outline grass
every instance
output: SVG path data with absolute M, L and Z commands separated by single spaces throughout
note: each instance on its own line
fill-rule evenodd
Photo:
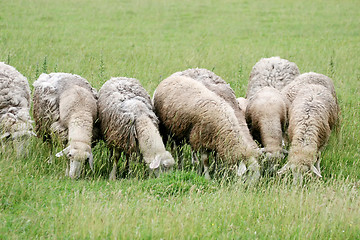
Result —
M 54 146 L 53 154 L 48 144 L 34 138 L 21 153 L 9 143 L 1 143 L 0 150 L 0 239 L 111 239 L 115 238 L 128 239 L 202 239 L 206 238 L 255 239 L 357 239 L 360 235 L 360 202 L 359 197 L 360 175 L 360 134 L 360 29 L 359 2 L 354 0 L 334 1 L 298 1 L 262 0 L 258 1 L 234 0 L 216 1 L 162 0 L 108 1 L 62 0 L 58 1 L 36 0 L 32 1 L 14 0 L 0 3 L 0 60 L 15 67 L 33 83 L 42 72 L 70 72 L 86 77 L 97 90 L 112 76 L 137 77 L 151 95 L 161 80 L 173 73 L 192 67 L 202 67 L 213 71 L 231 84 L 237 96 L 244 96 L 251 67 L 262 57 L 280 56 L 296 63 L 302 73 L 312 71 L 325 74 L 333 78 L 342 112 L 342 125 L 338 134 L 333 134 L 322 156 L 322 180 L 309 182 L 301 188 L 291 186 L 286 179 L 264 178 L 256 188 L 248 188 L 238 183 L 221 178 L 209 181 L 198 175 L 189 164 L 182 170 L 156 178 L 149 177 L 144 166 L 137 163 L 132 164 L 132 172 L 128 178 L 112 182 L 106 181 L 110 166 L 107 161 L 109 152 L 103 142 L 94 147 L 95 173 L 88 173 L 82 180 L 72 181 L 64 177 L 65 163 L 60 159 L 53 159 L 52 165 L 47 162 L 61 146 Z

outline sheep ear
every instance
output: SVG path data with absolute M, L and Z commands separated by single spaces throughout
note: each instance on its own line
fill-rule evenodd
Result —
M 93 155 L 91 151 L 89 158 L 89 164 L 92 171 L 94 171 L 94 170 Z
M 322 175 L 321 175 L 319 170 L 313 165 L 311 166 L 311 170 L 314 174 L 315 173 L 316 176 L 320 178 L 322 178 Z
M 159 157 L 155 157 L 155 159 L 151 162 L 149 166 L 151 170 L 152 169 L 156 169 L 160 167 L 161 159 Z
M 259 148 L 258 151 L 261 155 L 262 154 L 266 153 L 266 152 L 265 148 Z
M 55 156 L 58 157 L 64 156 L 65 153 L 65 155 L 68 154 L 70 147 L 69 145 L 68 147 L 67 147 L 61 151 L 56 154 Z
M 289 164 L 290 163 L 286 163 L 277 173 L 277 174 L 282 175 L 288 171 L 290 167 Z
M 281 151 L 284 155 L 288 155 L 288 151 L 286 149 L 282 149 Z
M 10 136 L 10 133 L 9 132 L 5 132 L 4 134 L 0 136 L 0 140 L 4 139 Z
M 237 171 L 237 176 L 241 176 L 244 175 L 247 169 L 246 166 L 243 161 L 239 164 Z

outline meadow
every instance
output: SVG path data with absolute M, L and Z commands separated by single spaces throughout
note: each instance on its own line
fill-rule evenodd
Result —
M 10 142 L 0 143 L 0 239 L 356 239 L 360 238 L 360 20 L 360 2 L 356 0 L 306 0 L 302 1 L 282 0 L 261 0 L 257 1 L 239 0 L 208 1 L 172 0 L 89 0 L 31 0 L 0 0 L 0 60 L 13 66 L 33 83 L 42 72 L 69 72 L 85 77 L 97 90 L 111 77 L 121 76 L 137 78 L 151 95 L 160 81 L 175 72 L 195 67 L 207 68 L 220 76 L 231 85 L 238 97 L 245 95 L 249 74 L 253 65 L 262 57 L 279 56 L 296 63 L 302 73 L 313 71 L 327 75 L 334 80 L 341 111 L 341 127 L 337 133 L 333 133 L 327 146 L 321 156 L 322 179 L 307 182 L 301 187 L 292 185 L 288 178 L 264 177 L 256 187 L 249 188 L 234 180 L 219 176 L 209 181 L 198 175 L 190 164 L 189 146 L 184 146 L 188 162 L 183 168 L 157 178 L 149 177 L 142 163 L 133 163 L 128 178 L 108 182 L 109 165 L 107 161 L 109 151 L 102 141 L 94 147 L 95 173 L 89 172 L 79 180 L 73 181 L 64 176 L 66 163 L 61 159 L 52 158 L 51 146 L 35 137 L 22 152 Z M 62 146 L 54 144 L 53 151 L 61 150 Z

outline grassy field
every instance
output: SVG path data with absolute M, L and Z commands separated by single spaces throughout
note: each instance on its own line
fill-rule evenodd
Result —
M 83 76 L 97 89 L 112 76 L 136 77 L 152 95 L 158 83 L 172 73 L 194 67 L 202 67 L 213 71 L 231 84 L 238 96 L 244 96 L 251 67 L 262 57 L 280 56 L 296 63 L 302 73 L 312 71 L 325 74 L 333 78 L 342 112 L 342 126 L 338 134 L 333 134 L 322 156 L 322 179 L 306 183 L 304 187 L 293 187 L 287 179 L 263 178 L 256 188 L 247 188 L 239 183 L 220 178 L 208 182 L 189 167 L 157 178 L 149 178 L 142 164 L 132 164 L 132 174 L 127 178 L 112 182 L 107 181 L 108 167 L 108 150 L 102 142 L 95 147 L 95 173 L 90 173 L 79 181 L 72 181 L 64 177 L 65 163 L 56 158 L 51 165 L 46 162 L 52 154 L 49 146 L 38 139 L 33 139 L 23 153 L 14 149 L 11 143 L 0 143 L 0 239 L 210 239 L 360 239 L 360 121 L 360 2 L 355 0 L 304 1 L 276 0 L 247 1 L 229 0 L 220 1 L 160 0 L 107 1 L 65 0 L 54 1 L 44 0 L 0 0 L 0 60 L 15 67 L 33 83 L 42 72 L 69 72 Z M 55 150 L 60 150 L 62 146 L 54 146 Z

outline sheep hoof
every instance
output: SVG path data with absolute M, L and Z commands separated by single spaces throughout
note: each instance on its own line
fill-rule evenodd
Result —
M 159 168 L 155 168 L 157 169 L 151 169 L 151 171 L 155 176 L 157 179 L 161 174 L 161 172 Z
M 115 181 L 116 179 L 116 169 L 114 172 L 114 169 L 113 169 L 110 174 L 109 179 L 111 181 Z
M 260 178 L 260 171 L 256 171 L 254 172 L 253 172 L 249 174 L 247 179 L 246 180 L 246 181 L 249 186 L 253 186 L 257 184 Z
M 47 162 L 48 164 L 52 164 L 53 162 L 53 157 L 54 156 L 50 155 L 48 161 Z
M 238 167 L 237 170 L 237 176 L 241 177 L 242 176 L 245 174 L 247 169 L 245 164 L 242 162 L 241 162 Z
M 207 172 L 206 173 L 205 171 L 204 176 L 206 180 L 211 180 L 210 174 Z

